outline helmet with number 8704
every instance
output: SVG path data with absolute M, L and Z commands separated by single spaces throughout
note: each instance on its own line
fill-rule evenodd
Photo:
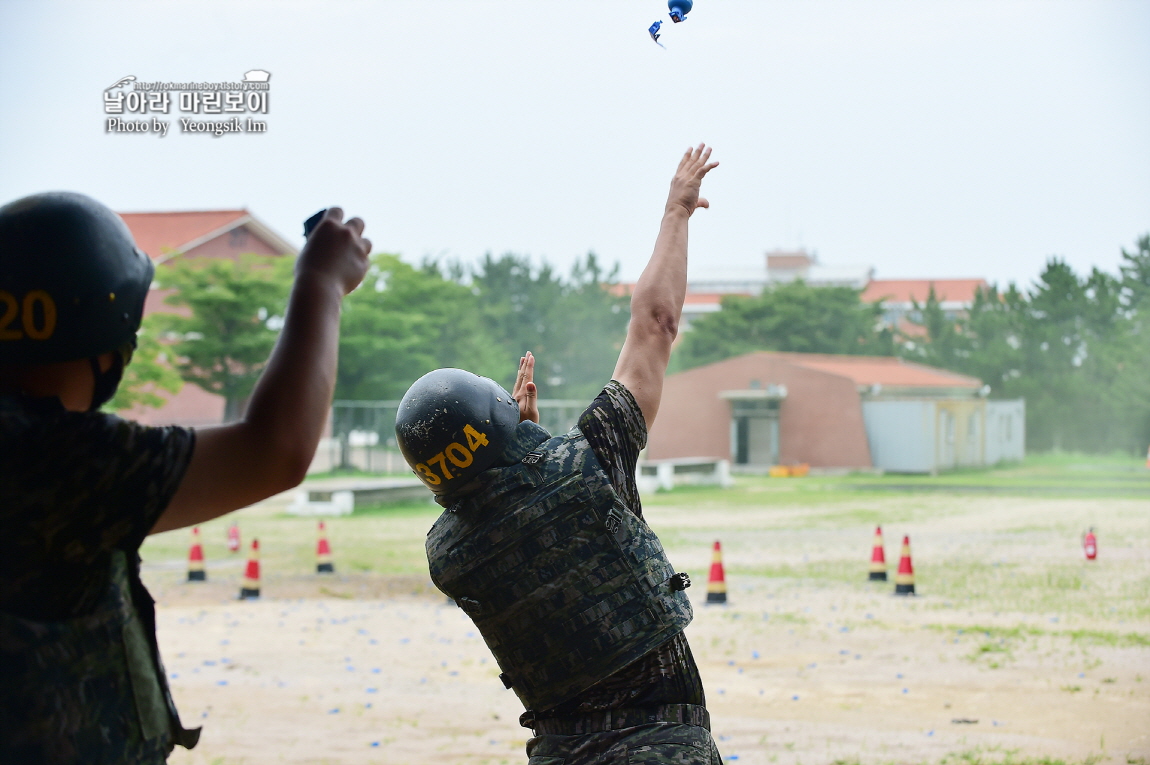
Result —
M 136 246 L 126 225 L 114 212 L 90 197 L 72 192 L 50 192 L 25 197 L 0 207 L 0 364 L 35 365 L 91 358 L 133 345 L 154 271 L 152 260 Z
M 461 369 L 445 368 L 427 373 L 411 386 L 401 400 L 396 420 L 396 437 L 401 452 L 418 477 L 435 495 L 449 495 L 464 487 L 480 473 L 498 464 L 503 451 L 510 442 L 520 421 L 519 405 L 506 390 L 492 380 Z

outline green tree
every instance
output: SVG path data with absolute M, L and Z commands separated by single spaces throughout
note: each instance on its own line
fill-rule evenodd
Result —
M 226 398 L 225 421 L 237 419 L 277 339 L 291 282 L 294 260 L 287 257 L 243 255 L 237 260 L 219 258 L 179 259 L 172 261 L 156 275 L 162 287 L 175 290 L 165 299 L 166 304 L 186 309 L 188 315 L 155 314 L 157 324 L 163 328 L 176 368 L 183 379 Z
M 1012 283 L 1001 293 L 995 285 L 978 290 L 968 315 L 962 318 L 961 333 L 967 354 L 955 354 L 954 365 L 938 364 L 946 368 L 976 377 L 991 386 L 991 395 L 998 397 L 1011 397 L 1007 392 L 1013 382 L 1022 374 L 1023 364 L 1021 349 L 1028 298 Z
M 588 253 L 585 259 L 575 263 L 565 284 L 560 309 L 564 329 L 558 367 L 553 371 L 565 381 L 551 393 L 556 398 L 589 399 L 597 394 L 611 377 L 625 338 L 630 317 L 630 300 L 628 296 L 613 293 L 611 287 L 618 284 L 619 264 L 615 264 L 609 273 L 604 274 L 594 253 Z
M 160 332 L 156 315 L 145 317 L 137 336 L 137 346 L 130 363 L 124 371 L 123 379 L 114 396 L 104 407 L 105 411 L 118 412 L 140 407 L 159 408 L 167 401 L 157 392 L 163 390 L 173 394 L 178 393 L 184 382 L 169 361 L 169 350 L 159 339 Z
M 437 264 L 427 261 L 419 269 L 403 262 L 395 255 L 374 255 L 364 284 L 344 300 L 336 398 L 371 400 L 399 399 L 412 382 L 427 372 L 445 366 L 462 367 L 483 375 L 502 374 L 498 354 L 489 340 L 483 323 L 478 299 L 470 288 L 442 274 Z
M 1136 241 L 1136 248 L 1132 253 L 1122 249 L 1122 262 L 1119 267 L 1123 295 L 1124 305 L 1132 311 L 1137 312 L 1135 316 L 1139 325 L 1146 323 L 1150 324 L 1150 234 L 1145 234 Z
M 962 331 L 961 323 L 956 317 L 948 316 L 942 307 L 932 282 L 925 303 L 920 304 L 912 299 L 913 310 L 911 324 L 922 328 L 923 335 L 907 335 L 902 338 L 901 355 L 929 365 L 955 370 L 965 366 L 970 354 L 970 344 L 968 335 Z
M 1031 449 L 1070 449 L 1090 451 L 1138 448 L 1150 435 L 1150 417 L 1146 403 L 1150 398 L 1150 364 L 1146 336 L 1136 324 L 1138 296 L 1148 291 L 1140 286 L 1150 274 L 1150 241 L 1142 248 L 1136 253 L 1126 253 L 1122 279 L 1095 269 L 1082 278 L 1063 260 L 1052 257 L 1031 288 L 1023 293 L 1012 284 L 1003 292 L 994 287 L 978 292 L 968 316 L 952 322 L 940 322 L 929 301 L 923 310 L 923 323 L 928 331 L 923 345 L 907 350 L 907 355 L 982 379 L 991 386 L 992 396 L 1027 400 L 1027 442 Z
M 894 352 L 893 335 L 880 327 L 881 305 L 863 303 L 860 298 L 861 291 L 845 287 L 811 287 L 800 280 L 770 287 L 757 297 L 731 295 L 723 297 L 720 310 L 696 321 L 689 332 L 685 334 L 672 362 L 676 370 L 688 369 L 750 352 L 762 350 L 836 354 L 887 355 Z
M 1150 233 L 1139 238 L 1133 251 L 1122 250 L 1122 261 L 1120 265 L 1122 306 L 1128 319 L 1128 331 L 1123 345 L 1117 351 L 1116 367 L 1120 373 L 1114 387 L 1113 394 L 1117 405 L 1124 413 L 1124 419 L 1130 428 L 1135 450 L 1143 452 L 1150 443 L 1150 350 Z
M 590 254 L 575 263 L 568 278 L 564 279 L 545 263 L 534 269 L 529 258 L 508 253 L 497 259 L 488 254 L 471 273 L 471 286 L 479 302 L 487 337 L 500 353 L 501 367 L 493 377 L 508 387 L 513 385 L 517 358 L 530 349 L 537 358 L 536 379 L 542 398 L 590 398 L 609 380 L 625 336 L 629 315 L 629 299 L 612 294 L 610 287 L 617 282 L 618 265 L 605 275 L 594 253 Z
M 1085 285 L 1063 260 L 1052 258 L 1029 293 L 1021 344 L 1023 373 L 1011 387 L 1026 397 L 1028 410 L 1028 438 L 1032 444 L 1057 450 L 1073 446 L 1076 415 L 1071 402 L 1081 403 L 1086 377 L 1082 368 L 1087 354 L 1085 316 L 1088 310 Z

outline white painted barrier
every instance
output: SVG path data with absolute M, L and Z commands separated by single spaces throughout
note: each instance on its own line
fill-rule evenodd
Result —
M 357 504 L 374 504 L 410 500 L 431 500 L 431 494 L 417 478 L 401 478 L 397 479 L 384 479 L 372 481 L 335 479 L 331 481 L 317 482 L 297 490 L 293 501 L 287 510 L 288 514 L 310 516 L 334 516 L 352 514 Z
M 729 460 L 717 458 L 699 457 L 640 462 L 637 466 L 636 479 L 640 493 L 653 493 L 659 491 L 669 491 L 677 485 L 713 485 L 725 488 L 733 485 Z

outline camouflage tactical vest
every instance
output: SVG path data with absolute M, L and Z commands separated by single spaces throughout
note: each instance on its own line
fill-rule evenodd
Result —
M 155 646 L 152 601 L 121 550 L 111 553 L 111 586 L 95 611 L 88 616 L 57 622 L 38 622 L 0 612 L 0 758 L 0 762 L 77 763 L 164 763 L 175 742 L 190 749 L 198 740 L 199 730 L 184 730 L 179 723 Z
M 548 710 L 629 665 L 684 629 L 692 618 L 691 605 L 655 534 L 621 502 L 585 437 L 577 428 L 554 439 L 537 424 L 520 423 L 513 446 L 506 453 L 516 464 L 481 473 L 485 486 L 448 507 L 431 529 L 426 544 L 432 581 L 468 613 L 498 661 L 506 687 L 513 688 L 528 710 Z

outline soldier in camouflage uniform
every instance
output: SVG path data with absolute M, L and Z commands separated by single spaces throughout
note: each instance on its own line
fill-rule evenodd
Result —
M 342 211 L 329 209 L 301 254 L 283 332 L 242 420 L 216 428 L 145 427 L 98 411 L 114 392 L 132 352 L 153 272 L 151 260 L 137 249 L 124 223 L 102 204 L 76 193 L 50 193 L 28 197 L 0 207 L 0 678 L 0 763 L 163 763 L 174 746 L 194 747 L 200 732 L 182 727 L 169 693 L 156 642 L 153 601 L 140 580 L 138 550 L 147 534 L 204 522 L 300 483 L 323 428 L 333 388 L 340 299 L 363 279 L 370 245 L 357 218 L 342 224 Z
M 554 438 L 538 425 L 532 354 L 523 356 L 512 395 L 492 381 L 461 370 L 436 370 L 417 381 L 404 396 L 397 416 L 396 437 L 407 461 L 446 509 L 429 533 L 426 545 L 433 582 L 471 616 L 500 666 L 504 684 L 515 691 L 527 709 L 519 721 L 536 734 L 526 746 L 531 765 L 650 762 L 718 765 L 721 761 L 710 732 L 703 687 L 683 630 L 692 617 L 685 574 L 675 574 L 658 539 L 644 521 L 635 479 L 636 462 L 659 406 L 662 383 L 685 297 L 688 220 L 695 209 L 708 205 L 699 195 L 702 178 L 718 163 L 709 163 L 710 150 L 701 145 L 685 154 L 675 175 L 653 256 L 633 292 L 631 323 L 613 377 L 570 432 Z

